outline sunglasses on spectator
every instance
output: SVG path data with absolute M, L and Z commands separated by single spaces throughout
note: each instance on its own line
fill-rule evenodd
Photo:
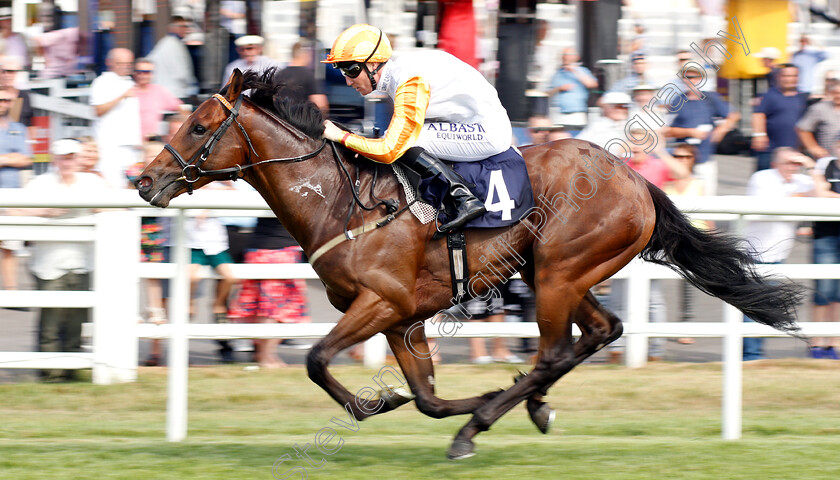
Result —
M 142 74 L 148 74 L 154 72 L 151 70 L 135 70 L 135 73 Z
M 679 159 L 682 158 L 694 158 L 694 155 L 690 154 L 676 154 L 672 156 Z
M 353 63 L 348 65 L 344 64 L 340 65 L 336 63 L 336 66 L 345 77 L 353 78 L 357 78 L 361 73 L 363 69 L 361 63 Z
M 0 103 L 12 102 L 13 100 L 14 99 L 8 98 L 0 98 Z
M 23 70 L 15 69 L 3 69 L 2 72 L 7 73 L 16 73 L 21 71 Z

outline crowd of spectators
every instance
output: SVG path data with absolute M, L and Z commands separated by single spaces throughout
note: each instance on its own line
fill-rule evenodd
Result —
M 766 73 L 754 83 L 756 95 L 751 100 L 752 117 L 742 123 L 738 106 L 733 107 L 718 91 L 712 79 L 715 71 L 707 65 L 699 69 L 705 60 L 689 50 L 677 52 L 676 84 L 680 86 L 681 98 L 667 106 L 655 96 L 660 87 L 648 73 L 645 49 L 636 44 L 629 56 L 628 73 L 609 84 L 599 83 L 596 89 L 589 86 L 590 72 L 575 64 L 574 50 L 567 49 L 558 54 L 558 66 L 552 81 L 544 90 L 549 99 L 549 113 L 555 127 L 572 136 L 604 146 L 612 139 L 652 140 L 653 150 L 650 154 L 633 145 L 627 155 L 628 165 L 671 195 L 716 195 L 719 180 L 716 155 L 731 148 L 734 142 L 746 143 L 741 131 L 751 132 L 750 149 L 737 152 L 754 160 L 756 173 L 750 180 L 746 194 L 769 197 L 802 196 L 836 197 L 840 189 L 834 181 L 835 144 L 840 138 L 840 73 L 818 68 L 819 63 L 832 59 L 828 53 L 804 33 L 786 55 L 774 47 L 763 47 L 756 53 Z M 784 261 L 797 234 L 813 235 L 813 263 L 835 263 L 840 259 L 835 222 L 814 222 L 813 227 L 796 228 L 797 224 L 788 222 L 766 222 L 749 226 L 746 237 L 753 242 L 756 261 L 763 263 L 778 263 Z M 817 280 L 813 321 L 838 321 L 838 289 L 836 280 Z M 811 355 L 815 358 L 837 358 L 834 339 L 817 338 L 812 341 Z M 658 284 L 653 280 L 651 287 L 650 322 L 662 321 L 664 308 Z M 761 338 L 744 340 L 744 360 L 764 358 Z M 609 305 L 621 315 L 623 308 L 623 284 L 614 280 Z M 683 291 L 682 320 L 691 319 L 692 291 L 687 288 Z M 655 118 L 664 120 L 661 125 L 651 121 L 633 137 L 633 127 L 640 125 L 637 118 Z M 660 359 L 661 348 L 653 341 L 650 359 Z M 677 157 L 692 159 L 683 169 L 672 168 L 680 162 Z M 611 350 L 612 359 L 619 362 L 620 343 Z M 783 242 L 786 249 L 782 256 L 770 252 Z M 575 99 L 588 99 L 584 110 Z M 586 120 L 583 126 L 577 118 L 583 115 Z M 679 343 L 692 343 L 692 339 L 684 338 Z M 673 112 L 675 103 L 680 105 L 679 112 Z M 825 71 L 822 78 L 817 77 L 817 71 Z
M 30 49 L 21 34 L 12 34 L 8 13 L 0 10 L 0 49 L 0 188 L 52 188 L 56 189 L 133 188 L 133 181 L 178 130 L 194 106 L 198 89 L 193 62 L 186 41 L 193 23 L 182 17 L 173 17 L 165 34 L 145 57 L 136 58 L 132 50 L 114 47 L 105 54 L 105 70 L 90 83 L 89 103 L 95 117 L 87 136 L 61 139 L 52 144 L 48 171 L 31 181 L 33 160 L 33 110 L 25 78 L 53 78 L 68 75 L 70 61 L 62 60 L 65 45 L 73 49 L 78 39 L 78 29 L 62 29 L 42 35 L 30 42 L 49 63 L 37 73 L 27 69 Z M 239 263 L 291 263 L 303 261 L 301 250 L 278 222 L 266 223 L 268 219 L 244 219 L 243 235 L 221 222 L 225 219 L 200 216 L 190 219 L 193 297 L 198 296 L 200 267 L 210 265 L 220 277 L 215 283 L 209 310 L 214 322 L 245 321 L 308 322 L 305 281 L 246 281 L 241 289 L 230 269 L 234 245 Z M 4 290 L 17 289 L 20 276 L 18 269 L 19 256 L 26 251 L 36 289 L 89 290 L 92 257 L 86 249 L 68 244 L 33 243 L 24 248 L 23 242 L 7 241 L 0 243 L 0 269 Z M 232 40 L 238 57 L 217 74 L 226 83 L 234 68 L 262 71 L 274 67 L 277 81 L 288 84 L 284 94 L 313 102 L 326 114 L 329 110 L 328 100 L 315 80 L 313 43 L 303 40 L 294 45 L 289 65 L 262 55 L 263 38 L 256 35 L 241 35 Z M 87 309 L 43 309 L 40 315 L 37 344 L 40 351 L 81 351 L 81 324 L 90 320 Z M 162 262 L 170 261 L 171 236 L 168 218 L 142 218 L 141 261 Z M 143 306 L 139 321 L 159 324 L 167 322 L 168 282 L 147 278 L 143 292 Z M 253 359 L 266 369 L 283 365 L 276 353 L 277 341 L 257 341 Z M 220 341 L 219 361 L 233 362 L 235 350 L 254 352 L 252 345 Z M 11 211 L 7 214 L 54 216 L 83 215 L 91 212 L 44 209 Z M 154 366 L 166 363 L 160 340 L 153 340 L 144 365 Z M 42 371 L 44 380 L 68 380 L 72 372 Z M 52 44 L 67 36 L 77 36 L 62 46 Z M 286 339 L 285 345 L 300 348 L 308 345 Z M 199 307 L 190 305 L 190 316 L 196 317 Z M 56 255 L 67 255 L 61 262 Z
M 804 34 L 789 56 L 770 46 L 759 51 L 767 75 L 757 85 L 751 116 L 746 122 L 715 89 L 713 69 L 700 70 L 686 65 L 702 65 L 705 61 L 690 50 L 675 52 L 681 107 L 675 114 L 656 94 L 660 87 L 649 71 L 649 61 L 643 29 L 632 41 L 625 74 L 609 84 L 582 65 L 574 47 L 557 51 L 544 42 L 546 23 L 541 21 L 528 73 L 531 88 L 541 90 L 548 99 L 545 111 L 533 111 L 524 130 L 529 135 L 524 143 L 541 143 L 573 137 L 602 145 L 629 135 L 653 136 L 657 144 L 654 150 L 634 145 L 627 154 L 627 165 L 671 195 L 716 195 L 718 180 L 716 153 L 727 138 L 748 130 L 752 136 L 749 154 L 757 163 L 746 194 L 773 196 L 807 195 L 840 197 L 840 168 L 836 163 L 840 134 L 840 72 L 832 71 L 817 79 L 818 65 L 831 57 Z M 91 81 L 89 101 L 96 115 L 89 137 L 53 144 L 53 170 L 29 183 L 26 188 L 64 188 L 69 185 L 107 184 L 109 188 L 131 188 L 131 181 L 175 131 L 193 106 L 199 87 L 188 41 L 191 21 L 173 16 L 167 33 L 146 56 L 135 59 L 135 52 L 118 47 L 106 52 L 106 71 Z M 68 53 L 79 41 L 78 29 L 57 29 L 27 41 L 10 28 L 9 16 L 0 12 L 0 188 L 18 188 L 27 183 L 33 159 L 31 148 L 33 110 L 23 77 L 32 72 L 31 51 L 35 47 L 44 59 L 44 66 L 30 76 L 49 79 L 68 74 Z M 202 234 L 191 239 L 193 264 L 213 266 L 220 275 L 211 309 L 215 321 L 295 322 L 307 320 L 305 283 L 300 281 L 249 281 L 234 289 L 239 281 L 230 273 L 232 231 L 214 218 L 197 217 L 189 231 Z M 331 102 L 314 74 L 314 61 L 319 53 L 312 42 L 302 40 L 293 47 L 288 65 L 263 54 L 264 37 L 238 34 L 230 37 L 236 56 L 217 74 L 224 85 L 235 68 L 261 71 L 275 67 L 275 80 L 286 85 L 284 94 L 315 103 L 327 117 Z M 279 223 L 261 219 L 241 228 L 252 235 L 242 253 L 245 263 L 289 263 L 305 261 L 299 248 Z M 815 263 L 840 262 L 840 229 L 837 222 L 818 222 L 812 227 Z M 169 241 L 167 221 L 151 217 L 143 220 L 143 261 L 167 261 Z M 757 241 L 756 260 L 766 263 L 782 262 L 787 255 L 768 255 L 775 242 L 792 241 L 791 225 L 765 225 L 748 230 Z M 65 272 L 42 272 L 47 253 L 34 255 L 33 273 L 42 288 L 87 287 L 88 265 L 72 266 L 74 278 L 58 284 Z M 833 279 L 817 282 L 815 321 L 837 321 L 840 314 L 840 284 Z M 14 242 L 0 243 L 0 269 L 4 289 L 18 289 L 17 253 L 23 246 Z M 522 361 L 502 340 L 495 342 L 489 355 L 482 341 L 473 341 L 473 362 Z M 149 304 L 143 320 L 158 323 L 165 321 L 166 285 L 150 284 L 145 294 Z M 44 351 L 55 347 L 56 313 L 43 309 L 39 344 Z M 255 359 L 266 369 L 284 364 L 276 355 L 276 341 L 257 341 Z M 650 321 L 665 320 L 665 306 L 659 282 L 652 282 Z M 814 357 L 836 358 L 833 339 L 816 339 L 811 352 Z M 638 131 L 627 126 L 644 111 L 664 121 Z M 621 314 L 624 285 L 612 282 L 611 307 Z M 491 321 L 503 321 L 505 313 L 523 308 L 514 303 L 492 307 Z M 234 2 L 223 2 L 228 23 L 243 19 Z M 745 342 L 745 359 L 761 358 L 760 342 Z M 682 320 L 690 319 L 692 292 L 683 290 Z M 234 346 L 221 342 L 220 360 L 231 361 Z M 157 343 L 146 364 L 161 364 L 162 353 Z M 662 342 L 652 342 L 651 359 L 662 359 Z M 71 340 L 63 348 L 78 348 L 73 320 Z M 812 93 L 822 81 L 825 90 L 818 96 Z

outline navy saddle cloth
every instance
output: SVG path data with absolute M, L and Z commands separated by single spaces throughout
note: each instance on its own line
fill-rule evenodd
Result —
M 533 194 L 524 159 L 516 149 L 512 147 L 506 151 L 483 160 L 472 162 L 447 162 L 454 170 L 466 180 L 466 185 L 477 198 L 484 203 L 487 210 L 485 214 L 466 223 L 465 228 L 498 228 L 515 224 L 535 206 Z M 439 220 L 442 224 L 449 220 L 445 209 L 441 209 L 441 202 L 449 187 L 445 179 L 438 176 L 421 180 L 419 188 L 421 199 L 440 210 Z

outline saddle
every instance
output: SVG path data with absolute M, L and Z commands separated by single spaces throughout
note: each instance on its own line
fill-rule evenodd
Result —
M 462 178 L 463 182 L 478 199 L 484 202 L 487 212 L 483 215 L 467 223 L 464 228 L 500 228 L 515 224 L 535 206 L 533 193 L 524 160 L 518 150 L 512 147 L 508 150 L 480 161 L 472 162 L 444 162 Z M 423 180 L 414 172 L 395 163 L 392 167 L 403 189 L 411 211 L 422 224 L 426 224 L 436 219 L 442 223 L 448 222 L 447 213 L 441 209 L 444 192 L 440 187 L 441 182 L 434 182 L 432 178 Z
M 463 180 L 463 184 L 467 186 L 476 197 L 484 202 L 487 209 L 485 214 L 468 222 L 464 228 L 500 228 L 516 224 L 529 213 L 535 205 L 531 186 L 524 160 L 518 150 L 512 147 L 507 151 L 477 162 L 446 162 Z M 446 223 L 448 213 L 441 209 L 444 191 L 435 188 L 431 179 L 423 179 L 411 170 L 394 163 L 392 167 L 403 189 L 412 214 L 424 225 L 434 220 Z M 453 296 L 456 303 L 469 298 L 468 284 L 467 243 L 463 230 L 447 234 L 447 247 L 449 254 Z

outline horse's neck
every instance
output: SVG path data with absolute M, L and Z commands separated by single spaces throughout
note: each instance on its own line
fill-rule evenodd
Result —
M 346 210 L 349 201 L 348 184 L 340 175 L 329 144 L 319 155 L 311 159 L 297 163 L 279 163 L 256 167 L 262 170 L 253 172 L 248 178 L 250 182 L 264 198 L 284 226 L 309 255 L 316 248 L 342 231 Z M 313 142 L 302 142 L 303 148 L 288 149 L 272 148 L 265 152 L 258 152 L 262 158 L 279 158 L 299 155 L 315 150 L 318 145 Z M 282 140 L 274 145 L 283 145 Z

